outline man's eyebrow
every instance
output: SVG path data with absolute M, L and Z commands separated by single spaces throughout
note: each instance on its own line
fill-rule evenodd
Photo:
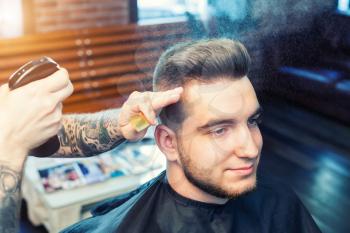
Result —
M 204 131 L 215 126 L 220 125 L 229 125 L 229 124 L 231 125 L 235 123 L 236 122 L 232 119 L 218 119 L 214 120 L 211 120 L 205 124 L 196 128 L 198 129 L 196 130 L 200 131 Z
M 236 121 L 233 119 L 214 119 L 209 121 L 205 124 L 196 128 L 198 129 L 196 130 L 200 131 L 204 131 L 215 126 L 220 125 L 231 125 L 235 123 Z M 263 109 L 260 105 L 254 112 L 251 116 L 250 118 L 260 115 L 263 111 Z

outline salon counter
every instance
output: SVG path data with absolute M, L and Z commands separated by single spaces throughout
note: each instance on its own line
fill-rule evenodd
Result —
M 136 173 L 107 179 L 107 180 L 71 189 L 55 191 L 56 192 L 46 192 L 41 182 L 38 169 L 64 163 L 71 163 L 75 161 L 79 161 L 79 159 L 67 159 L 41 158 L 29 157 L 26 164 L 22 186 L 22 193 L 23 197 L 27 203 L 28 209 L 28 216 L 31 222 L 35 225 L 43 224 L 50 233 L 54 233 L 58 232 L 65 227 L 70 225 L 86 217 L 90 216 L 89 208 L 95 204 L 108 198 L 122 194 L 135 188 L 156 176 L 165 168 L 165 161 L 164 157 L 154 144 L 152 147 L 152 163 L 155 164 L 154 158 L 157 160 L 156 165 L 146 171 Z

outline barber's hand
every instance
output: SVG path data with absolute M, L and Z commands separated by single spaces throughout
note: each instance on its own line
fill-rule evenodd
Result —
M 143 114 L 151 126 L 156 124 L 156 115 L 162 108 L 174 103 L 178 102 L 183 91 L 183 88 L 179 87 L 174 89 L 162 92 L 138 92 L 136 91 L 131 94 L 127 100 L 123 105 L 120 112 L 118 120 L 118 127 L 120 132 L 124 138 L 131 141 L 135 141 L 143 138 L 147 131 L 147 128 L 139 132 L 137 132 L 133 125 L 130 122 L 131 118 L 139 114 Z
M 61 127 L 62 109 L 62 101 L 71 95 L 73 91 L 73 86 L 69 79 L 68 73 L 65 69 L 61 69 L 56 72 L 47 78 L 30 83 L 24 86 L 11 91 L 9 89 L 8 84 L 4 84 L 0 88 L 0 161 L 11 162 L 19 165 L 24 162 L 26 153 L 32 149 L 44 143 L 51 137 L 57 134 Z

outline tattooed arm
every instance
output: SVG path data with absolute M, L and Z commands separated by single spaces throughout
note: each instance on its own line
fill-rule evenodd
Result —
M 22 169 L 0 160 L 0 233 L 11 233 L 18 232 L 19 228 L 19 217 L 21 202 L 20 188 L 22 173 Z M 21 156 L 25 157 L 25 154 Z
M 91 114 L 81 114 L 65 115 L 63 118 L 63 127 L 58 134 L 60 142 L 60 149 L 52 157 L 77 157 L 81 156 L 86 157 L 95 155 L 112 149 L 127 139 L 133 141 L 143 138 L 146 133 L 147 129 L 137 132 L 130 123 L 130 118 L 138 114 L 142 113 L 151 124 L 156 124 L 156 112 L 167 105 L 172 104 L 178 101 L 183 90 L 181 87 L 162 92 L 133 92 L 129 97 L 120 110 L 119 116 L 116 109 L 109 110 Z
M 126 140 L 122 136 L 118 127 L 118 115 L 117 110 L 114 109 L 91 114 L 79 114 L 65 115 L 63 118 L 63 126 L 58 135 L 61 147 L 58 152 L 53 155 L 53 157 L 77 157 L 82 156 L 86 157 L 91 156 L 110 150 Z

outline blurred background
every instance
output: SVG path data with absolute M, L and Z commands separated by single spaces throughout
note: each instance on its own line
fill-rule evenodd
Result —
M 0 0 L 0 83 L 5 83 L 13 72 L 28 61 L 44 56 L 51 57 L 68 70 L 76 91 L 64 104 L 64 112 L 91 112 L 111 108 L 118 108 L 133 90 L 150 90 L 153 68 L 160 54 L 168 47 L 178 42 L 203 38 L 227 37 L 238 40 L 246 45 L 253 61 L 249 76 L 255 87 L 264 110 L 264 118 L 261 128 L 264 139 L 264 145 L 260 171 L 279 178 L 290 184 L 311 213 L 323 232 L 350 233 L 350 223 L 346 220 L 350 206 L 350 119 L 350 0 L 165 0 L 159 1 L 141 0 Z M 38 171 L 50 171 L 55 170 L 55 174 L 68 173 L 75 175 L 65 179 L 78 179 L 80 172 L 75 160 L 69 160 L 69 170 L 56 169 L 68 161 L 44 159 L 30 161 L 24 181 L 24 200 L 21 225 L 21 232 L 54 232 L 86 216 L 83 212 L 88 212 L 92 205 L 114 195 L 125 192 L 141 182 L 125 178 L 140 177 L 148 172 L 161 168 L 159 164 L 134 171 L 125 171 L 127 166 L 134 163 L 132 159 L 117 164 L 111 179 L 99 179 L 95 182 L 64 188 L 48 193 L 42 185 L 43 179 Z M 155 153 L 149 152 L 128 152 L 132 158 L 145 164 L 144 159 L 140 154 Z M 89 161 L 101 168 L 104 158 L 119 153 L 111 151 L 109 155 L 101 155 L 102 161 Z M 82 194 L 97 189 L 105 191 L 83 199 Z M 112 183 L 125 184 L 125 188 L 107 189 Z M 74 212 L 71 222 L 62 220 Z M 151 135 L 145 144 L 153 144 Z M 71 198 L 70 202 L 61 200 Z

